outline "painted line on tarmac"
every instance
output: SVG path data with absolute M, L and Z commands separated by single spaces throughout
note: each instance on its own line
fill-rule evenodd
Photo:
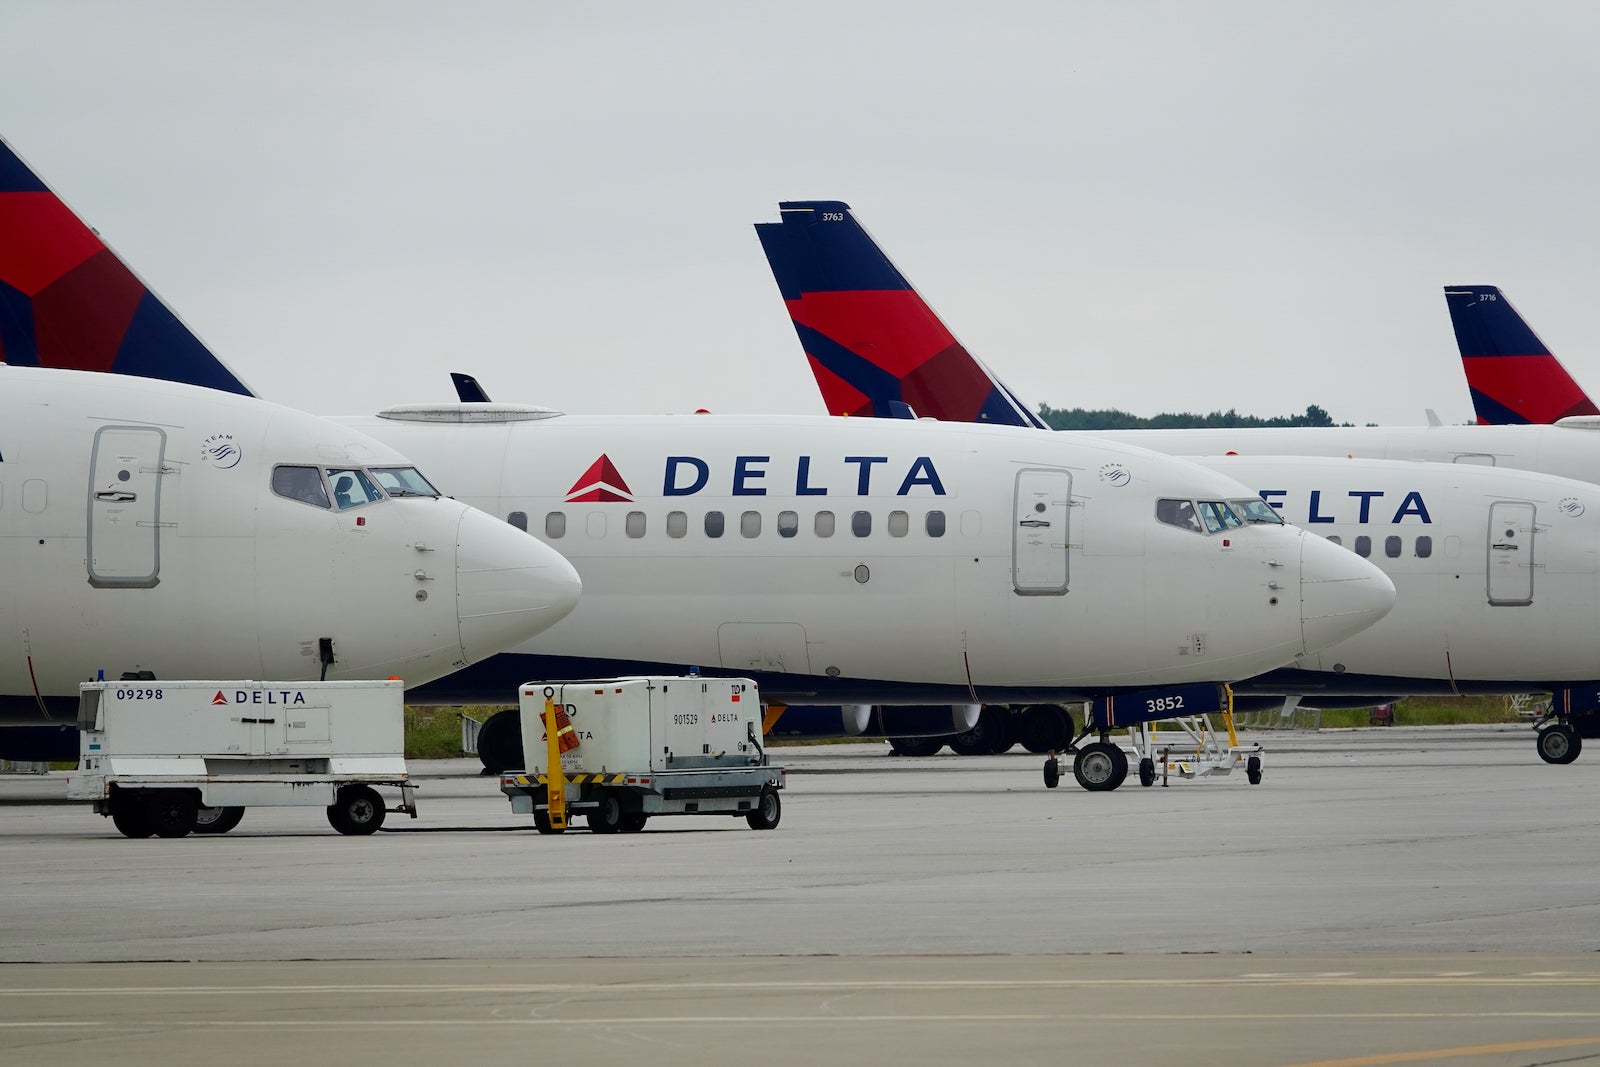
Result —
M 1431 1060 L 1579 1047 L 1589 1045 L 1600 1045 L 1600 1037 L 1584 1037 L 1582 1038 L 1547 1039 L 1375 1055 L 1343 1059 L 1300 1062 L 1291 1067 L 1380 1067 L 1384 1065 Z

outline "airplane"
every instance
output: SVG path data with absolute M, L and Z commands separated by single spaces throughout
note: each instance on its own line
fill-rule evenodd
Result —
M 1595 483 L 1509 469 L 1355 458 L 1317 459 L 1294 455 L 1311 434 L 1326 440 L 1372 437 L 1371 431 L 1296 429 L 1271 431 L 1272 440 L 1288 457 L 1221 448 L 1221 439 L 1261 439 L 1268 431 L 1123 431 L 1105 435 L 1128 441 L 1153 441 L 1260 488 L 1261 505 L 1383 564 L 1397 586 L 1397 607 L 1382 623 L 1291 667 L 1239 683 L 1236 692 L 1312 696 L 1528 691 L 1532 689 L 1594 689 L 1600 674 L 1595 528 L 1587 511 L 1600 497 Z M 1010 408 L 996 408 L 993 397 L 1015 395 L 959 344 L 841 201 L 791 201 L 780 204 L 781 222 L 756 224 L 758 235 L 825 402 L 837 413 L 903 418 L 910 400 L 943 418 L 1012 417 Z M 1499 337 L 1476 347 L 1533 352 L 1543 346 L 1514 340 L 1504 307 L 1491 300 L 1468 311 L 1453 302 L 1458 336 Z M 1570 751 L 1577 737 L 1545 731 L 1538 750 L 1547 760 Z M 1447 434 L 1454 440 L 1490 440 L 1479 435 Z
M 1480 425 L 1551 424 L 1568 417 L 1600 415 L 1600 410 L 1517 312 L 1497 286 L 1445 286 L 1446 299 L 1478 421 Z
M 1158 506 L 1180 505 L 1222 516 L 1250 492 L 1227 477 L 1140 448 L 991 427 L 808 417 L 576 416 L 530 406 L 480 403 L 399 407 L 343 422 L 418 460 L 450 494 L 539 537 L 562 552 L 581 575 L 585 595 L 569 617 L 518 649 L 412 691 L 411 701 L 454 705 L 502 701 L 527 679 L 702 672 L 755 678 L 769 701 L 961 705 L 989 702 L 1052 702 L 1117 689 L 1228 681 L 1292 661 L 1369 626 L 1393 605 L 1393 586 L 1377 567 L 1285 524 L 1235 524 L 1200 537 L 1156 519 Z M 485 763 L 521 755 L 507 742 L 515 716 L 496 716 L 478 737 Z M 58 295 L 85 316 L 99 312 L 101 293 L 88 283 Z M 7 358 L 49 360 L 37 346 Z
M 343 426 L 257 399 L 150 379 L 0 364 L 0 632 L 14 635 L 0 662 L 0 748 L 8 759 L 75 759 L 78 683 L 100 675 L 114 679 L 246 678 L 263 680 L 348 679 L 397 676 L 419 685 L 514 646 L 564 618 L 580 599 L 578 574 L 556 551 L 493 518 L 438 494 L 416 466 L 393 449 Z

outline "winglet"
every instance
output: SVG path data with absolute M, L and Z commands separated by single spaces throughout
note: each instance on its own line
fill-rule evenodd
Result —
M 4 141 L 0 141 L 0 363 L 127 374 L 174 381 L 247 395 L 253 394 L 53 192 Z
M 1444 292 L 1479 424 L 1551 424 L 1564 417 L 1596 414 L 1600 411 L 1495 285 L 1447 286 Z
M 449 372 L 459 399 L 463 403 L 491 403 L 490 399 L 486 392 L 473 376 L 458 372 Z
M 959 343 L 854 217 L 848 204 L 837 201 L 793 201 L 780 203 L 780 223 L 756 223 L 757 234 L 830 413 L 894 418 L 894 403 L 908 406 L 920 415 L 948 421 L 1045 428 L 1043 422 Z

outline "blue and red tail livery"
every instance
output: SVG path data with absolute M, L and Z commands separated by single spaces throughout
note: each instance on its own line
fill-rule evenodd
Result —
M 1600 414 L 1596 406 L 1495 286 L 1449 286 L 1444 290 L 1479 425 L 1549 424 L 1567 416 Z
M 756 224 L 757 233 L 830 414 L 893 417 L 907 405 L 914 413 L 947 421 L 1040 427 L 1044 424 L 959 343 L 857 221 L 846 203 L 833 201 L 797 201 L 780 203 L 781 222 Z
M 176 381 L 247 395 L 251 392 L 4 143 L 0 140 L 0 361 L 16 365 L 120 373 Z

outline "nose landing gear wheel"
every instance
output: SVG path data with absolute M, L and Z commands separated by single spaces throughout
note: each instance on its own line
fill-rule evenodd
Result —
M 1127 776 L 1128 766 L 1126 755 L 1119 747 L 1108 742 L 1096 742 L 1083 747 L 1074 760 L 1074 774 L 1081 787 L 1089 791 L 1110 791 L 1120 786 Z
M 1536 738 L 1536 746 L 1541 759 L 1552 764 L 1569 764 L 1578 758 L 1581 751 L 1581 738 L 1573 727 L 1565 723 L 1559 722 L 1540 731 Z

